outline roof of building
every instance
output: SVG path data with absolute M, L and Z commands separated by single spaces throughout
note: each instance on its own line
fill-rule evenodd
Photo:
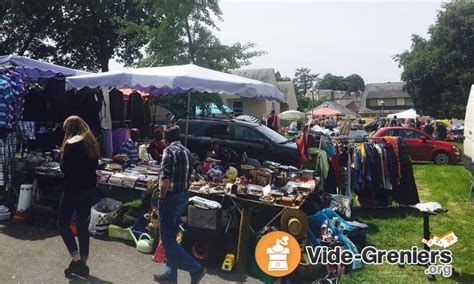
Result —
M 290 106 L 290 109 L 296 109 L 298 106 L 298 104 L 296 96 L 296 92 L 293 83 L 290 81 L 279 81 L 281 82 L 277 82 L 277 86 L 280 91 L 283 92 L 286 103 Z
M 401 82 L 388 82 L 386 83 L 375 83 L 367 84 L 365 88 L 364 96 L 363 101 L 364 99 L 383 98 L 410 98 L 409 94 L 403 90 L 405 83 Z
M 273 85 L 276 87 L 278 87 L 274 69 L 272 68 L 262 68 L 260 69 L 240 69 L 231 71 L 232 74 L 247 78 L 256 80 Z

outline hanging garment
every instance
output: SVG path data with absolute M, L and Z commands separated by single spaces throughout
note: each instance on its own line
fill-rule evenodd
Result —
M 46 98 L 45 95 L 45 91 L 38 87 L 34 87 L 29 90 L 25 95 L 24 109 L 23 116 L 23 120 L 27 121 L 46 122 L 46 114 L 45 116 L 46 111 L 45 102 Z
M 103 102 L 103 96 L 101 92 L 96 89 L 83 88 L 79 91 L 77 95 L 79 96 L 80 102 L 79 112 L 78 115 L 83 119 L 84 119 L 89 126 L 95 137 L 98 137 L 101 133 L 101 129 L 100 125 L 99 114 L 101 110 Z
M 120 121 L 120 122 L 125 120 L 125 103 L 123 97 L 123 93 L 120 91 L 116 89 L 112 89 L 109 93 L 110 117 L 111 116 L 111 121 Z
M 127 106 L 127 120 L 131 120 L 131 127 L 139 129 L 141 136 L 145 131 L 146 124 L 145 121 L 145 113 L 144 102 L 142 96 L 137 92 L 135 91 L 130 94 L 129 99 Z
M 123 128 L 120 128 L 112 130 L 113 152 L 113 155 L 116 155 L 120 153 L 120 149 L 123 143 L 123 142 L 127 141 L 130 137 L 130 133 L 129 129 Z
M 14 102 L 14 98 L 12 89 L 8 79 L 6 76 L 0 75 L 0 128 L 8 128 L 11 124 L 12 120 L 11 119 L 11 107 Z
M 35 132 L 35 123 L 30 121 L 20 121 L 15 123 L 15 132 L 16 130 L 18 140 L 24 142 L 30 140 L 34 140 L 36 139 Z
M 398 145 L 397 137 L 391 136 L 387 136 L 383 138 L 385 139 L 384 140 L 392 146 L 397 162 L 397 173 L 396 184 L 399 184 L 400 182 L 401 170 Z
M 399 152 L 400 161 L 401 169 L 401 176 L 399 185 L 394 186 L 393 192 L 393 196 L 396 202 L 400 204 L 407 205 L 414 205 L 420 202 L 414 177 L 412 164 L 407 145 L 406 144 L 403 139 L 399 138 L 397 140 Z
M 100 125 L 102 129 L 112 129 L 112 122 L 110 108 L 110 94 L 108 89 L 106 88 L 101 88 L 102 93 L 103 95 L 103 99 L 100 114 Z
M 46 97 L 46 118 L 45 122 L 62 122 L 70 115 L 68 111 L 68 107 L 69 103 L 68 99 L 65 95 L 65 77 L 60 75 L 53 77 L 48 79 L 45 89 Z
M 113 139 L 112 130 L 110 129 L 104 129 L 102 130 L 102 134 L 100 137 L 101 152 L 101 156 L 107 158 L 112 158 L 113 154 Z
M 144 103 L 144 109 L 145 121 L 144 119 L 145 125 L 145 131 L 142 136 L 148 137 L 152 137 L 153 132 L 150 131 L 151 127 L 151 121 L 152 121 L 151 117 L 152 101 L 147 99 Z

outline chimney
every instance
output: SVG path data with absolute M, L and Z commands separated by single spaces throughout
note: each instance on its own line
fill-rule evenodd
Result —
M 334 99 L 334 90 L 332 90 L 331 93 L 330 97 L 330 101 L 334 101 L 335 97 Z

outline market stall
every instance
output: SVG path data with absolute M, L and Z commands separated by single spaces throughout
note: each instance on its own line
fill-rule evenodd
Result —
M 61 176 L 58 163 L 53 162 L 53 148 L 61 143 L 62 135 L 56 131 L 63 129 L 56 127 L 56 123 L 62 122 L 64 113 L 61 111 L 64 107 L 61 100 L 64 89 L 64 76 L 83 75 L 89 73 L 24 57 L 13 55 L 0 56 L 0 76 L 1 92 L 0 99 L 3 106 L 0 114 L 1 150 L 0 172 L 1 180 L 0 184 L 1 202 L 8 206 L 19 203 L 15 220 L 22 221 L 25 217 L 24 211 L 28 209 L 31 204 L 37 203 L 42 199 L 49 201 L 57 201 L 58 192 L 54 193 L 56 187 L 51 187 L 50 193 L 41 195 L 36 186 L 43 181 L 56 179 L 55 184 L 60 183 Z M 29 158 L 17 159 L 16 154 L 18 148 L 23 157 L 25 148 L 31 150 L 39 148 L 40 152 L 29 151 Z
M 365 245 L 367 225 L 350 221 L 354 192 L 361 206 L 369 208 L 388 207 L 395 201 L 399 204 L 412 205 L 419 201 L 408 152 L 403 140 L 392 137 L 357 142 L 349 139 L 329 137 L 309 125 L 298 141 L 301 163 L 299 168 L 268 161 L 258 161 L 244 155 L 235 162 L 224 165 L 195 159 L 193 170 L 188 210 L 181 226 L 182 231 L 177 237 L 193 256 L 203 263 L 214 261 L 227 272 L 235 266 L 266 282 L 275 280 L 262 272 L 256 263 L 254 252 L 258 240 L 268 233 L 279 230 L 287 232 L 296 238 L 303 253 L 297 271 L 288 277 L 290 281 L 325 279 L 337 280 L 340 275 L 362 267 L 360 262 L 340 266 L 322 265 L 312 267 L 303 248 L 307 245 L 334 247 L 339 246 L 356 253 Z M 138 162 L 117 151 L 121 143 L 129 138 L 129 128 L 144 125 L 145 101 L 140 93 L 132 91 L 126 103 L 120 90 L 124 87 L 145 92 L 154 98 L 164 94 L 189 95 L 195 91 L 282 101 L 284 96 L 274 87 L 264 83 L 191 65 L 178 66 L 147 68 L 68 77 L 60 84 L 49 84 L 49 88 L 41 90 L 41 80 L 31 77 L 34 72 L 25 72 L 35 84 L 28 87 L 39 105 L 48 102 L 41 113 L 22 111 L 16 101 L 21 101 L 21 84 L 13 80 L 7 81 L 14 99 L 11 103 L 23 117 L 13 115 L 5 120 L 6 125 L 24 122 L 25 115 L 40 124 L 35 138 L 52 130 L 61 131 L 60 124 L 68 114 L 76 113 L 88 119 L 88 123 L 97 127 L 97 135 L 104 145 L 97 175 L 97 184 L 102 194 L 91 210 L 90 232 L 136 242 L 137 251 L 154 254 L 154 261 L 164 261 L 162 248 L 159 244 L 159 208 L 154 208 L 151 194 L 157 187 L 161 168 L 159 161 L 151 160 L 144 147 L 140 147 L 140 158 Z M 30 196 L 31 203 L 43 206 L 27 206 L 28 199 L 18 198 L 19 209 L 29 210 L 35 224 L 51 226 L 55 221 L 54 210 L 61 188 L 62 173 L 59 166 L 60 158 L 56 142 L 49 142 L 50 138 L 39 144 L 40 152 L 28 153 L 27 157 L 15 164 L 27 173 L 23 185 L 32 182 L 32 187 L 21 186 L 25 196 Z M 12 182 L 12 166 L 8 163 L 15 155 L 16 143 L 13 128 L 8 130 L 2 142 L 5 157 L 0 169 L 5 171 L 0 187 Z M 83 105 L 86 112 L 63 111 L 53 117 L 47 115 L 58 105 Z M 1 72 L 16 78 L 29 78 L 8 67 Z M 290 112 L 282 115 L 290 119 L 304 119 L 305 114 Z M 60 69 L 54 70 L 49 64 L 45 74 L 68 70 Z M 57 73 L 46 80 L 46 88 L 50 79 L 57 80 Z M 329 110 L 323 108 L 317 111 L 330 115 Z M 77 75 L 76 71 L 71 71 L 66 75 Z M 19 128 L 22 134 L 27 128 Z

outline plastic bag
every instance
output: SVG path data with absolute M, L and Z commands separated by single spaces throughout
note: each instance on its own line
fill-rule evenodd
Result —
M 89 230 L 91 234 L 103 234 L 107 232 L 108 227 L 114 220 L 118 215 L 120 209 L 122 205 L 122 203 L 113 199 L 108 198 L 104 198 L 96 204 L 91 208 L 91 213 L 89 225 Z

